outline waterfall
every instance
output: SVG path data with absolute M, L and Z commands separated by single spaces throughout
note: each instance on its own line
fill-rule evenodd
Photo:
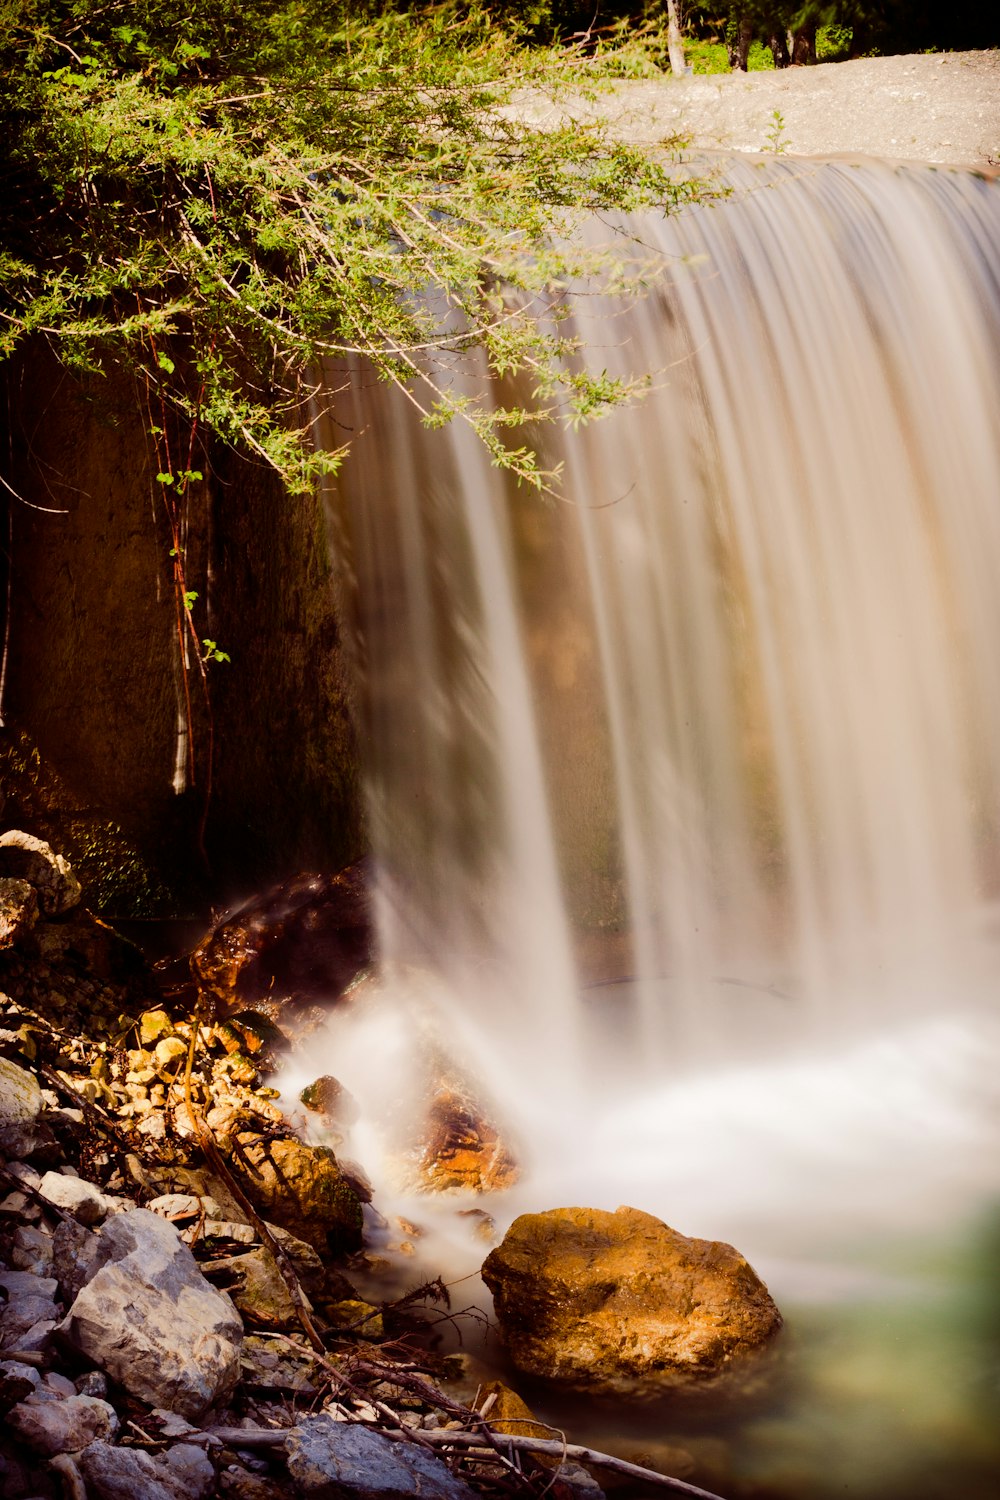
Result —
M 546 465 L 563 464 L 563 496 L 553 504 L 513 484 L 460 426 L 428 433 L 401 396 L 358 373 L 337 410 L 337 439 L 353 445 L 329 511 L 354 655 L 384 958 L 402 973 L 420 973 L 455 1043 L 507 1117 L 546 1151 L 559 1134 L 576 1139 L 614 1098 L 634 1170 L 650 1127 L 628 1113 L 649 1089 L 661 1124 L 673 1108 L 738 1138 L 765 1097 L 786 1092 L 799 1121 L 822 1110 L 830 1055 L 853 1056 L 852 1083 L 836 1108 L 870 1132 L 873 1101 L 898 1123 L 925 1108 L 921 1068 L 944 1067 L 951 1095 L 988 1086 L 980 1028 L 994 1026 L 1000 795 L 1000 188 L 968 173 L 779 158 L 729 167 L 730 197 L 676 214 L 589 227 L 593 241 L 626 231 L 659 263 L 648 294 L 628 301 L 588 290 L 569 315 L 590 370 L 653 377 L 647 397 L 578 432 L 533 431 Z M 916 1062 L 894 1073 L 894 1036 L 917 1026 Z M 694 1102 L 705 1076 L 725 1076 L 728 1107 Z M 485 378 L 473 360 L 451 378 L 479 388 Z M 648 1145 L 653 1175 L 663 1177 L 661 1145 Z M 786 1127 L 770 1121 L 757 1134 L 771 1142 Z M 941 1173 L 956 1142 L 948 1127 Z

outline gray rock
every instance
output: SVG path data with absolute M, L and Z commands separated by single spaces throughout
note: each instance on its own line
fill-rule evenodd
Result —
M 160 1408 L 153 1408 L 150 1416 L 156 1420 L 156 1431 L 158 1437 L 169 1439 L 183 1438 L 198 1430 L 198 1428 L 173 1412 Z
M 58 1317 L 43 1317 L 35 1323 L 31 1323 L 30 1329 L 19 1335 L 15 1353 L 22 1355 L 38 1355 L 48 1348 L 52 1335 L 58 1327 Z
M 60 1330 L 67 1340 L 131 1393 L 154 1406 L 162 1406 L 194 1421 L 230 1394 L 239 1377 L 243 1325 L 229 1298 L 210 1286 L 172 1225 L 145 1210 L 138 1209 L 110 1218 L 99 1232 L 97 1254 L 90 1276 L 74 1302 Z
M 11 947 L 28 934 L 37 922 L 38 914 L 38 902 L 35 890 L 27 881 L 0 876 L 0 949 Z
M 25 1186 L 32 1189 L 37 1189 L 40 1184 L 41 1177 L 38 1171 L 28 1163 L 22 1162 L 10 1162 L 6 1168 L 7 1175 L 13 1177 Z
M 56 1280 L 51 1277 L 41 1277 L 27 1271 L 0 1269 L 0 1287 L 7 1295 L 11 1302 L 21 1297 L 36 1296 L 51 1300 L 55 1299 L 58 1289 Z
M 60 915 L 78 905 L 82 895 L 82 889 L 67 860 L 53 851 L 49 844 L 24 832 L 15 830 L 0 835 L 0 877 L 12 877 L 29 882 L 36 892 L 41 911 L 48 916 Z
M 67 1377 L 55 1371 L 50 1371 L 44 1375 L 43 1385 L 58 1396 L 63 1397 L 70 1397 L 82 1394 L 90 1395 L 95 1393 L 78 1391 L 73 1382 Z
M 227 1467 L 219 1476 L 219 1494 L 227 1500 L 286 1500 L 287 1490 L 281 1488 L 272 1480 L 249 1471 L 245 1466 L 233 1464 Z
M 0 1361 L 0 1413 L 4 1413 L 30 1395 L 41 1384 L 41 1378 L 37 1370 L 32 1367 L 13 1360 Z
M 7 1294 L 7 1304 L 0 1306 L 0 1337 L 6 1350 L 11 1350 L 17 1347 L 37 1347 L 24 1343 L 25 1336 L 39 1323 L 58 1319 L 60 1310 L 55 1300 L 57 1287 L 54 1279 L 35 1275 L 28 1271 L 16 1271 L 0 1270 L 0 1286 Z
M 18 1227 L 14 1233 L 11 1259 L 15 1268 L 27 1271 L 37 1276 L 48 1277 L 52 1269 L 53 1261 L 53 1248 L 51 1235 L 38 1228 L 23 1224 Z
M 32 1390 L 42 1384 L 42 1376 L 35 1367 L 11 1358 L 0 1360 L 0 1378 L 6 1377 L 26 1379 Z
M 52 1238 L 53 1254 L 53 1273 L 57 1280 L 61 1294 L 68 1306 L 74 1300 L 101 1264 L 99 1235 L 72 1219 L 65 1219 L 58 1225 Z
M 0 1153 L 14 1157 L 27 1155 L 33 1150 L 39 1137 L 38 1120 L 43 1104 L 41 1089 L 33 1076 L 6 1058 L 0 1056 Z
M 155 1459 L 138 1449 L 116 1448 L 103 1441 L 95 1441 L 78 1456 L 77 1464 L 93 1500 L 202 1500 L 212 1491 L 215 1481 L 215 1469 L 202 1450 L 191 1445 L 177 1445 Z
M 177 1492 L 164 1481 L 158 1466 L 148 1454 L 137 1449 L 116 1448 L 104 1441 L 95 1441 L 77 1456 L 77 1465 L 87 1487 L 87 1494 L 95 1500 L 178 1500 Z
M 439 1459 L 413 1443 L 393 1440 L 357 1425 L 335 1421 L 324 1415 L 305 1419 L 289 1432 L 286 1445 L 288 1472 L 307 1500 L 409 1500 L 413 1497 L 432 1497 L 436 1500 L 473 1500 L 474 1492 Z
M 12 1345 L 14 1341 L 20 1339 L 35 1323 L 58 1317 L 59 1313 L 58 1305 L 50 1298 L 32 1295 L 12 1299 L 0 1313 L 0 1330 L 3 1334 L 6 1347 Z
M 554 1474 L 564 1492 L 568 1492 L 577 1500 L 606 1500 L 604 1492 L 594 1476 L 582 1465 L 574 1461 L 565 1461 L 555 1469 Z
M 42 1177 L 38 1191 L 51 1204 L 76 1218 L 79 1223 L 89 1226 L 95 1225 L 107 1215 L 109 1205 L 106 1198 L 99 1188 L 81 1178 L 50 1170 Z
M 159 1456 L 157 1462 L 167 1483 L 174 1488 L 180 1500 L 202 1500 L 211 1493 L 215 1486 L 215 1469 L 202 1447 L 192 1444 L 178 1443 Z
M 78 1394 L 106 1399 L 108 1394 L 108 1380 L 102 1371 L 91 1370 L 76 1378 L 75 1387 Z
M 88 1397 L 76 1395 L 60 1399 L 56 1394 L 37 1391 L 11 1409 L 6 1416 L 9 1430 L 24 1445 L 45 1457 L 80 1450 L 95 1440 L 111 1437 L 119 1424 L 114 1410 L 108 1403 Z
M 36 1352 L 42 1352 L 48 1348 L 52 1334 L 57 1326 L 58 1317 L 40 1319 L 17 1338 L 17 1351 L 21 1353 Z

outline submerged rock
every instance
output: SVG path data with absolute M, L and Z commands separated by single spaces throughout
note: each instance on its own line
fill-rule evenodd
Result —
M 765 1343 L 781 1324 L 781 1317 L 767 1290 L 743 1256 L 727 1244 L 685 1237 L 652 1216 L 625 1206 L 613 1212 L 572 1207 L 519 1217 L 482 1267 L 482 1277 L 493 1294 L 500 1330 L 515 1365 L 522 1372 L 597 1391 L 625 1392 L 690 1384 L 718 1375 L 734 1358 Z
M 428 1106 L 422 1138 L 416 1156 L 414 1185 L 425 1191 L 472 1191 L 478 1193 L 501 1191 L 513 1185 L 519 1178 L 518 1165 L 498 1126 L 464 1080 L 451 1076 L 439 1083 Z

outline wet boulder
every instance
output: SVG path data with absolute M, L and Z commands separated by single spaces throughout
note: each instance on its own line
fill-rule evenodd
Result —
M 277 1021 L 285 1006 L 335 999 L 372 960 L 374 950 L 367 863 L 362 861 L 333 875 L 303 874 L 281 883 L 233 912 L 209 933 L 191 956 L 192 971 L 199 989 L 214 1000 L 219 1019 L 257 1008 Z
M 409 1154 L 411 1186 L 416 1190 L 437 1192 L 468 1191 L 479 1193 L 502 1191 L 518 1181 L 519 1168 L 501 1129 L 467 1081 L 453 1073 L 438 1080 L 428 1104 L 418 1144 Z
M 293 1138 L 271 1138 L 252 1132 L 242 1132 L 237 1136 L 238 1150 L 232 1159 L 243 1187 L 260 1213 L 322 1253 L 336 1257 L 360 1249 L 362 1236 L 362 1210 L 360 1200 L 341 1169 L 333 1152 L 326 1148 L 309 1146 Z
M 332 1075 L 322 1075 L 300 1092 L 299 1100 L 307 1110 L 318 1117 L 321 1124 L 328 1129 L 335 1127 L 348 1128 L 360 1118 L 360 1109 L 357 1102 L 345 1087 Z
M 483 1265 L 482 1277 L 493 1294 L 499 1328 L 515 1366 L 524 1373 L 599 1392 L 631 1393 L 686 1386 L 720 1375 L 735 1359 L 765 1344 L 781 1325 L 780 1315 L 767 1290 L 743 1256 L 728 1244 L 685 1237 L 647 1213 L 625 1207 L 612 1212 L 574 1207 L 520 1216 Z

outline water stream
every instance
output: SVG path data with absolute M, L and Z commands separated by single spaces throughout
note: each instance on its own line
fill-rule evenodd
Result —
M 383 956 L 404 979 L 384 1014 L 405 1074 L 414 1004 L 431 1013 L 450 1050 L 484 1087 L 524 1158 L 523 1185 L 493 1209 L 502 1223 L 524 1208 L 633 1203 L 689 1234 L 732 1240 L 756 1264 L 787 1316 L 795 1377 L 773 1407 L 719 1417 L 711 1442 L 731 1442 L 728 1482 L 774 1496 L 988 1494 L 1000 1471 L 997 1288 L 983 1269 L 1000 1201 L 1000 859 L 1000 187 L 965 173 L 779 159 L 733 163 L 726 202 L 626 226 L 660 268 L 649 294 L 626 304 L 590 290 L 570 315 L 591 369 L 654 376 L 647 398 L 578 433 L 533 432 L 547 462 L 564 464 L 564 500 L 550 505 L 508 483 L 466 431 L 425 432 L 404 401 L 359 377 L 337 416 L 355 442 L 330 511 L 354 647 Z M 383 1052 L 335 1036 L 327 1065 L 377 1110 L 387 1090 Z M 472 360 L 449 377 L 479 389 L 483 374 Z M 595 242 L 625 228 L 594 222 Z

